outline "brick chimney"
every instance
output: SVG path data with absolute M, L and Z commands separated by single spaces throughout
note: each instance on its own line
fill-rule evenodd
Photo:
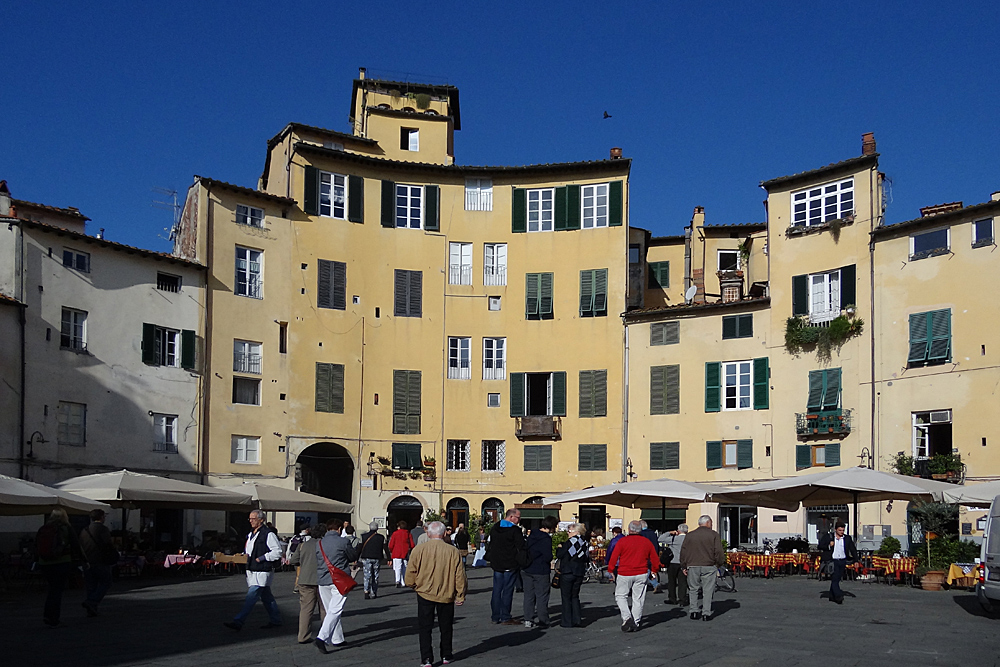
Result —
M 610 159 L 614 160 L 622 158 L 622 147 L 612 147 L 610 150 Z
M 961 209 L 963 208 L 963 202 L 958 202 L 944 203 L 920 208 L 921 217 L 926 217 Z
M 0 180 L 0 216 L 5 216 L 12 215 L 11 208 L 11 197 L 6 180 Z
M 862 134 L 862 156 L 872 155 L 876 153 L 876 144 L 873 131 Z
M 996 192 L 991 193 L 991 201 L 1000 201 L 1000 191 L 996 191 Z
M 691 274 L 691 282 L 696 288 L 696 292 L 692 302 L 696 303 L 705 303 L 705 267 L 697 268 L 692 267 Z M 703 206 L 696 206 L 694 208 L 690 226 L 693 231 L 705 224 L 705 211 Z

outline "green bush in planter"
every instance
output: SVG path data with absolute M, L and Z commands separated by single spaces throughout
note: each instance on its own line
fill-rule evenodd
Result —
M 893 537 L 884 537 L 879 548 L 876 553 L 878 556 L 887 557 L 891 557 L 896 553 L 901 553 L 902 546 L 899 540 Z
M 561 531 L 553 533 L 552 538 L 552 542 L 553 558 L 555 558 L 556 551 L 559 545 L 569 540 L 569 534 L 565 531 Z

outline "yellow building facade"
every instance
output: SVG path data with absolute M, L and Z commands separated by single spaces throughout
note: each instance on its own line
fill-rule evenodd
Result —
M 629 277 L 628 159 L 512 167 L 455 166 L 453 132 L 461 127 L 457 88 L 372 80 L 355 80 L 351 111 L 353 135 L 292 123 L 270 141 L 258 190 L 249 190 L 201 177 L 189 191 L 175 250 L 209 265 L 210 317 L 208 340 L 211 384 L 205 439 L 209 484 L 226 485 L 254 477 L 354 504 L 354 522 L 414 520 L 428 510 L 444 509 L 454 524 L 474 513 L 496 515 L 517 504 L 537 505 L 537 497 L 622 479 L 625 462 L 622 423 L 624 362 L 620 313 L 625 311 Z M 526 519 L 542 513 L 541 507 L 527 507 Z M 292 517 L 284 517 L 278 528 L 290 531 Z

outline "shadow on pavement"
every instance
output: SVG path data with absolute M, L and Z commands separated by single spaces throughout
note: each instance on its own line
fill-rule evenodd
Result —
M 494 636 L 484 640 L 477 645 L 457 651 L 454 656 L 455 661 L 486 653 L 502 647 L 514 647 L 523 645 L 541 638 L 545 633 L 539 629 L 529 630 L 521 630 Z
M 967 613 L 970 615 L 985 618 L 993 619 L 997 618 L 997 613 L 987 613 L 980 604 L 975 594 L 957 595 L 953 597 L 953 601 Z

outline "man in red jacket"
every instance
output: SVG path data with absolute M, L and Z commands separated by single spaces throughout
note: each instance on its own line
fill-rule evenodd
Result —
M 650 540 L 640 535 L 642 528 L 641 521 L 631 521 L 628 527 L 628 535 L 618 540 L 609 562 L 609 571 L 614 574 L 616 583 L 615 594 L 616 601 L 621 611 L 623 632 L 637 632 L 640 625 L 646 592 L 646 582 L 650 571 L 657 572 L 661 565 Z M 632 597 L 631 611 L 628 603 L 628 599 L 630 592 Z

